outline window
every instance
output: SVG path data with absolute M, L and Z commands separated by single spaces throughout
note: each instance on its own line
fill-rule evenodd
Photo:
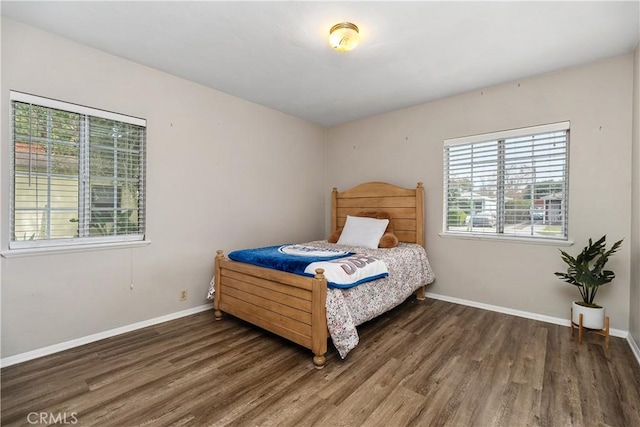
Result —
M 144 240 L 145 228 L 145 162 L 146 120 L 11 91 L 10 95 L 12 107 L 11 228 L 10 249 L 93 243 L 103 243 Z
M 552 124 L 475 136 L 444 140 L 444 206 L 443 229 L 444 234 L 567 240 L 568 236 L 568 160 L 569 122 Z

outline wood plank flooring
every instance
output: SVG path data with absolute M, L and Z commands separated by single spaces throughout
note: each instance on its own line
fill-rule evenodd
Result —
M 598 336 L 588 334 L 581 346 L 571 337 L 569 328 L 430 299 L 420 302 L 410 298 L 398 308 L 360 327 L 360 345 L 342 361 L 331 345 L 324 370 L 313 368 L 310 351 L 226 315 L 221 322 L 215 322 L 211 310 L 3 369 L 1 373 L 1 425 L 68 424 L 87 426 L 442 426 L 640 426 L 640 368 L 625 340 L 613 337 L 607 351 Z

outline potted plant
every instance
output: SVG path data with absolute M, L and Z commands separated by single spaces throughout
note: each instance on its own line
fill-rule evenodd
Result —
M 573 302 L 572 317 L 572 323 L 579 324 L 579 314 L 583 315 L 582 327 L 603 330 L 605 321 L 605 309 L 593 302 L 600 286 L 611 282 L 615 277 L 615 272 L 603 269 L 610 256 L 614 254 L 620 247 L 623 240 L 616 241 L 610 249 L 606 251 L 606 235 L 594 243 L 590 238 L 588 244 L 576 258 L 561 250 L 562 259 L 568 266 L 567 273 L 558 272 L 554 274 L 566 282 L 577 287 L 582 297 L 582 301 Z

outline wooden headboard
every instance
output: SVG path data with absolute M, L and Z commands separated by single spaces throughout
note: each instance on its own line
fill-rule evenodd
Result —
M 424 188 L 422 182 L 418 182 L 416 188 L 412 189 L 404 188 L 382 182 L 368 182 L 339 193 L 335 186 L 332 192 L 332 232 L 343 228 L 348 215 L 356 216 L 360 211 L 383 210 L 390 213 L 394 232 L 400 242 L 416 243 L 424 247 Z

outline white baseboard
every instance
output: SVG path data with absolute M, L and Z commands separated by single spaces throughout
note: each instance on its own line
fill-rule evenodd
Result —
M 463 305 L 516 316 L 564 326 L 570 326 L 570 319 L 560 318 L 522 311 L 504 307 L 487 304 L 438 294 L 427 292 L 426 296 L 430 298 L 436 299 Z M 627 338 L 631 335 L 627 331 L 611 328 L 609 329 L 610 335 L 623 338 Z
M 628 334 L 627 340 L 631 349 L 635 356 L 637 360 L 639 365 L 640 365 L 640 349 L 631 334 Z
M 151 326 L 212 309 L 212 304 L 206 304 L 200 306 L 132 324 L 95 334 L 46 347 L 0 359 L 0 367 L 5 367 L 24 362 L 83 345 L 146 327 Z M 492 305 L 428 292 L 425 295 L 430 298 L 483 309 L 564 326 L 570 326 L 569 319 L 559 318 Z M 610 328 L 610 335 L 626 339 L 640 366 L 640 349 L 630 333 L 626 331 Z
M 5 367 L 24 362 L 83 345 L 118 335 L 169 321 L 201 312 L 212 309 L 211 303 L 199 306 L 151 319 L 131 324 L 121 327 L 98 333 L 38 349 L 12 356 L 0 359 L 0 367 Z

